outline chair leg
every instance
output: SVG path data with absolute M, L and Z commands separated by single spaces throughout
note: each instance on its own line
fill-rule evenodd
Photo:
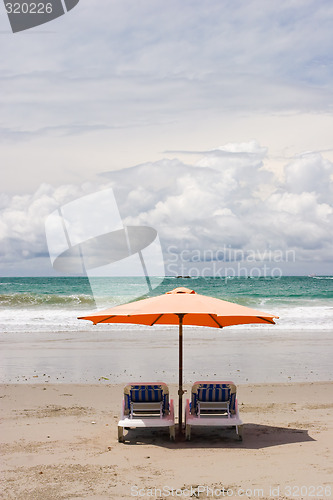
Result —
M 236 426 L 236 430 L 239 440 L 242 441 L 243 439 L 243 425 L 238 425 L 240 426 Z
M 175 425 L 173 425 L 169 427 L 170 436 L 170 440 L 175 440 Z
M 123 429 L 123 427 L 122 426 L 118 426 L 118 441 L 120 442 L 124 442 Z
M 191 426 L 187 424 L 186 425 L 186 431 L 185 429 L 186 440 L 190 440 L 191 438 Z

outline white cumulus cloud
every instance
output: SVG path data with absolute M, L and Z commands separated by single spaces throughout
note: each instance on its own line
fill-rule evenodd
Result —
M 42 256 L 47 260 L 48 253 L 44 229 L 45 218 L 54 210 L 66 203 L 86 194 L 108 187 L 113 189 L 124 225 L 149 225 L 158 231 L 166 261 L 170 258 L 170 249 L 179 256 L 184 249 L 205 256 L 209 251 L 213 255 L 223 248 L 228 248 L 245 256 L 257 252 L 278 252 L 294 251 L 298 272 L 304 262 L 318 261 L 329 271 L 333 263 L 332 253 L 333 231 L 333 164 L 317 153 L 307 153 L 285 164 L 283 176 L 278 178 L 269 170 L 269 160 L 266 149 L 255 142 L 238 144 L 228 144 L 202 154 L 202 158 L 192 164 L 185 164 L 176 158 L 138 165 L 127 169 L 101 174 L 99 182 L 55 187 L 43 184 L 33 195 L 2 196 L 0 207 L 1 268 L 3 273 L 8 264 L 17 266 Z M 103 217 L 96 206 L 96 213 L 91 216 Z

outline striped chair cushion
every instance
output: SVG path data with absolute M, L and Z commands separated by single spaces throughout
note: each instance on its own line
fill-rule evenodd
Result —
M 129 414 L 131 402 L 135 403 L 142 402 L 163 402 L 163 413 L 168 412 L 169 408 L 169 397 L 168 393 L 165 393 L 160 385 L 132 385 L 130 389 L 128 394 L 125 393 L 125 413 Z
M 230 397 L 230 388 L 225 388 L 227 387 L 213 385 L 211 384 L 206 387 L 198 389 L 197 397 L 199 401 L 208 402 L 224 402 L 229 401 Z
M 196 391 L 193 391 L 192 394 L 191 407 L 192 413 L 197 413 L 198 408 L 197 405 L 198 401 L 209 402 L 225 402 L 229 401 L 229 409 L 231 413 L 235 413 L 235 409 L 236 395 L 233 391 L 232 393 L 229 384 L 200 384 Z

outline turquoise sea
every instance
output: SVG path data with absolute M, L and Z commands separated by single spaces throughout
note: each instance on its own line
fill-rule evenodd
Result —
M 159 295 L 179 286 L 185 286 L 199 293 L 230 301 L 280 315 L 279 328 L 290 329 L 333 329 L 333 277 L 313 277 L 249 278 L 165 278 L 160 285 L 153 290 L 150 295 Z M 0 323 L 2 332 L 31 331 L 51 331 L 82 330 L 85 326 L 75 318 L 87 311 L 92 311 L 97 308 L 87 277 L 46 277 L 18 278 L 0 278 Z M 97 278 L 100 282 L 98 301 L 99 309 L 142 298 L 140 291 L 141 279 L 127 277 L 125 278 Z
M 58 382 L 122 382 L 134 377 L 139 380 L 155 378 L 172 382 L 177 380 L 177 365 L 178 335 L 177 328 L 170 326 L 145 327 L 137 325 L 94 325 L 76 318 L 96 309 L 95 298 L 99 309 L 141 298 L 141 281 L 137 278 L 100 278 L 98 297 L 92 295 L 88 278 L 60 277 L 4 278 L 0 279 L 0 375 L 3 382 L 51 381 Z M 306 380 L 332 380 L 333 318 L 333 276 L 313 276 L 308 277 L 254 278 L 166 278 L 150 294 L 157 295 L 182 285 L 197 292 L 276 314 L 280 317 L 276 325 L 252 325 L 229 327 L 222 330 L 186 326 L 184 337 L 185 381 L 220 376 L 234 379 L 235 383 L 271 381 Z

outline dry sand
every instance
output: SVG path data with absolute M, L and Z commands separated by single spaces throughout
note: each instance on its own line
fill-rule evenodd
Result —
M 239 413 L 245 424 L 243 442 L 239 442 L 232 430 L 210 430 L 203 432 L 194 428 L 191 441 L 169 442 L 168 431 L 132 430 L 127 434 L 125 443 L 117 443 L 117 425 L 122 397 L 123 385 L 107 385 L 105 381 L 97 385 L 38 384 L 34 385 L 12 384 L 0 386 L 1 421 L 1 499 L 28 500 L 154 498 L 201 498 L 320 499 L 333 498 L 333 463 L 332 459 L 333 437 L 333 382 L 248 385 L 238 386 Z M 177 399 L 176 386 L 170 386 L 171 397 Z

